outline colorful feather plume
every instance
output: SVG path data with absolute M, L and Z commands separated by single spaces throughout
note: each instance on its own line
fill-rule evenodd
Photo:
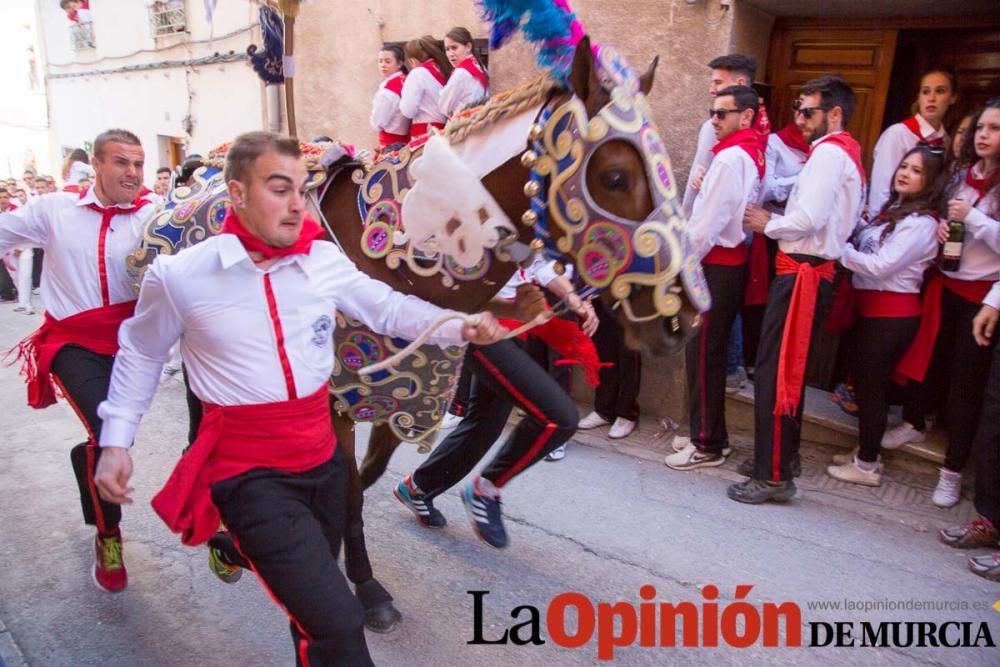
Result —
M 569 5 L 568 0 L 478 0 L 483 12 L 484 18 L 491 26 L 490 47 L 495 49 L 505 45 L 520 28 L 523 32 L 526 40 L 536 47 L 539 66 L 550 71 L 555 78 L 565 81 L 571 68 L 575 47 L 585 34 L 584 28 Z

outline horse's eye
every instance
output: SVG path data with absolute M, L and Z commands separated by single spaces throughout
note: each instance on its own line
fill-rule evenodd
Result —
M 619 169 L 614 169 L 602 173 L 600 178 L 601 184 L 606 190 L 620 192 L 627 192 L 630 188 L 629 176 L 626 171 Z

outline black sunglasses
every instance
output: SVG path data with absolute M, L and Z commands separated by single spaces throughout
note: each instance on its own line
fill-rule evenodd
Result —
M 803 107 L 801 100 L 796 100 L 792 103 L 792 107 L 795 114 L 801 114 L 806 120 L 810 119 L 812 114 L 817 111 L 829 111 L 832 107 L 825 107 L 821 106 L 817 107 Z
M 709 109 L 709 118 L 714 117 L 723 122 L 729 113 L 739 113 L 742 111 L 738 109 Z

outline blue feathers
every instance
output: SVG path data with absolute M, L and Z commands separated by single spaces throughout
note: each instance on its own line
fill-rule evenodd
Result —
M 550 70 L 555 78 L 565 81 L 571 66 L 576 44 L 582 36 L 582 27 L 565 0 L 478 0 L 483 10 L 484 19 L 492 25 L 490 47 L 496 49 L 506 44 L 518 29 L 523 30 L 526 40 L 537 47 L 537 61 L 540 67 Z

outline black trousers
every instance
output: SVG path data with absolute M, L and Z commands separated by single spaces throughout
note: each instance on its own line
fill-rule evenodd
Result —
M 929 381 L 914 387 L 907 394 L 903 414 L 904 420 L 923 430 L 925 414 L 929 411 L 935 391 L 932 378 L 942 376 L 949 390 L 937 400 L 943 400 L 948 438 L 944 467 L 955 472 L 961 472 L 971 456 L 973 442 L 980 419 L 982 404 L 996 341 L 996 336 L 987 347 L 979 346 L 972 335 L 972 322 L 981 306 L 944 289 L 941 308 L 941 324 L 931 367 L 928 374 Z
M 272 469 L 257 469 L 216 483 L 211 488 L 212 499 L 242 555 L 249 561 L 265 588 L 288 615 L 298 665 L 372 665 L 365 639 L 363 606 L 351 590 L 337 564 L 346 522 L 348 474 L 344 458 L 338 449 L 330 461 L 303 473 L 291 474 Z
M 596 299 L 592 302 L 599 321 L 599 326 L 592 339 L 594 343 L 601 361 L 613 365 L 601 368 L 599 377 L 600 383 L 595 392 L 594 410 L 607 421 L 612 422 L 619 417 L 632 421 L 638 421 L 639 416 L 638 395 L 641 382 L 641 357 L 640 353 L 625 346 L 623 330 L 608 307 L 601 301 Z
M 75 345 L 69 345 L 62 348 L 53 361 L 52 374 L 67 400 L 87 430 L 88 440 L 71 449 L 71 461 L 78 485 L 85 524 L 96 526 L 100 533 L 112 533 L 117 529 L 121 519 L 121 509 L 119 505 L 106 502 L 99 497 L 94 480 L 94 475 L 102 450 L 97 444 L 102 423 L 97 414 L 97 406 L 107 398 L 114 357 L 107 355 L 100 355 Z
M 33 251 L 34 255 L 33 259 L 32 278 L 32 288 L 36 289 L 40 287 L 44 255 L 44 251 L 40 248 L 34 248 Z
M 450 413 L 460 417 L 464 417 L 466 413 L 471 393 L 472 373 L 464 364 L 456 386 L 456 390 L 448 410 Z
M 729 442 L 725 419 L 726 360 L 730 330 L 743 305 L 749 266 L 724 266 L 704 264 L 703 269 L 712 299 L 711 311 L 702 315 L 702 323 L 698 335 L 690 340 L 686 347 L 686 368 L 690 407 L 689 414 L 692 442 L 705 451 L 720 453 Z
M 13 301 L 16 297 L 16 290 L 14 282 L 1 258 L 0 261 L 0 300 Z
M 994 345 L 992 366 L 986 387 L 981 416 L 974 442 L 974 450 L 976 458 L 976 482 L 974 503 L 978 513 L 992 522 L 996 526 L 1000 527 L 1000 346 Z
M 860 318 L 855 326 L 853 364 L 852 373 L 859 414 L 859 459 L 868 462 L 877 461 L 887 421 L 888 393 L 894 368 L 905 353 L 916 335 L 921 320 L 918 316 L 902 318 Z
M 456 429 L 438 445 L 413 475 L 413 482 L 425 493 L 433 497 L 452 487 L 471 471 L 501 435 L 510 413 L 515 405 L 521 407 L 526 413 L 481 475 L 499 488 L 569 439 L 575 431 L 579 417 L 574 403 L 551 376 L 531 360 L 530 356 L 512 340 L 505 340 L 485 347 L 469 346 L 465 363 L 473 375 L 472 392 L 465 417 Z
M 799 410 L 795 417 L 775 416 L 777 372 L 786 319 L 796 275 L 778 275 L 772 280 L 762 328 L 760 345 L 757 354 L 755 372 L 755 438 L 754 479 L 781 481 L 792 480 L 791 463 L 799 452 L 805 383 L 799 398 Z M 833 287 L 831 282 L 820 280 L 811 334 L 816 335 L 824 320 L 832 298 Z M 790 255 L 798 262 L 806 261 L 814 266 L 824 262 L 820 258 L 802 255 Z

